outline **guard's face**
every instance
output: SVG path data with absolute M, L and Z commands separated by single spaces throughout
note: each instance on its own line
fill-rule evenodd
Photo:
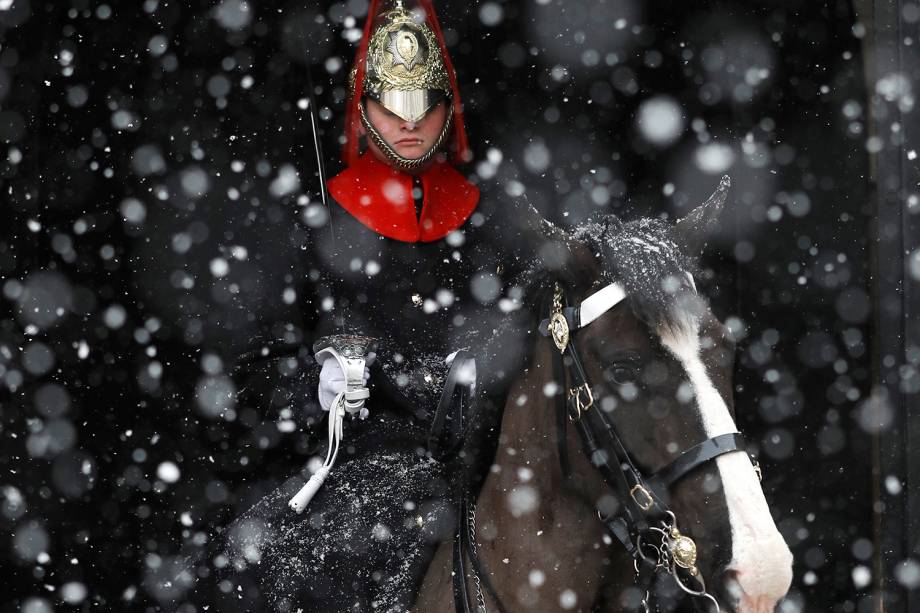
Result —
M 447 116 L 446 102 L 442 100 L 417 122 L 406 121 L 371 99 L 365 99 L 368 119 L 384 139 L 397 154 L 408 159 L 416 159 L 426 154 L 434 145 L 444 126 Z M 386 157 L 370 139 L 368 145 L 373 155 L 382 162 L 390 164 Z M 362 125 L 362 135 L 365 132 Z

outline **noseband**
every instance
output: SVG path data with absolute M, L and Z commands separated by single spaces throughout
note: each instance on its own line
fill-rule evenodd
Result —
M 624 300 L 627 294 L 619 284 L 613 283 L 594 293 L 577 306 L 566 306 L 563 290 L 556 284 L 550 318 L 540 323 L 541 334 L 551 337 L 559 352 L 554 360 L 554 378 L 565 392 L 556 394 L 557 447 L 562 471 L 567 480 L 571 475 L 566 439 L 566 424 L 571 420 L 580 435 L 585 456 L 600 473 L 620 504 L 612 514 L 604 515 L 598 509 L 598 518 L 633 558 L 637 583 L 644 589 L 643 610 L 648 611 L 649 589 L 654 575 L 659 572 L 669 572 L 686 593 L 710 600 L 719 611 L 718 602 L 709 594 L 697 565 L 697 548 L 694 540 L 678 531 L 676 517 L 666 502 L 669 489 L 688 473 L 723 454 L 745 450 L 745 439 L 737 432 L 712 437 L 682 452 L 676 459 L 653 475 L 645 476 L 633 460 L 606 411 L 596 408 L 591 385 L 574 342 L 575 333 Z

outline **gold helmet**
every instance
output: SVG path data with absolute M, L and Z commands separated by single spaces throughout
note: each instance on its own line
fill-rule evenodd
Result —
M 410 11 L 405 8 L 402 0 L 395 0 L 393 8 L 381 13 L 374 27 L 369 43 L 366 59 L 366 73 L 363 83 L 363 94 L 374 100 L 405 121 L 419 121 L 433 106 L 452 93 L 451 80 L 441 50 L 438 39 L 421 11 Z
M 351 96 L 347 106 L 343 160 L 350 166 L 356 163 L 362 153 L 360 149 L 362 125 L 368 137 L 398 169 L 411 170 L 422 167 L 445 146 L 454 163 L 466 163 L 472 158 L 463 119 L 462 104 L 456 76 L 438 20 L 431 0 L 410 0 L 413 6 L 407 9 L 405 0 L 370 0 L 367 20 L 350 79 Z M 443 99 L 447 98 L 447 114 L 443 130 L 427 153 L 416 159 L 402 158 L 390 147 L 369 120 L 362 100 L 366 97 L 374 100 L 405 121 L 419 121 Z

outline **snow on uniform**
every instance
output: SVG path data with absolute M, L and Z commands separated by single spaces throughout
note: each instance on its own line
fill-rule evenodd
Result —
M 328 479 L 301 515 L 288 509 L 287 500 L 305 483 L 302 474 L 291 478 L 234 521 L 226 532 L 226 552 L 241 584 L 258 587 L 262 608 L 278 611 L 401 611 L 410 606 L 438 543 L 451 537 L 455 525 L 454 504 L 464 485 L 476 490 L 491 459 L 510 380 L 519 373 L 528 323 L 526 312 L 517 308 L 512 280 L 525 262 L 512 213 L 496 199 L 481 198 L 479 190 L 443 158 L 433 156 L 422 173 L 411 167 L 412 160 L 380 162 L 372 154 L 346 150 L 347 168 L 328 183 L 333 202 L 328 225 L 308 231 L 306 256 L 317 264 L 308 301 L 304 302 L 305 330 L 312 330 L 315 338 L 331 333 L 349 332 L 378 338 L 377 361 L 372 365 L 368 419 L 346 420 L 343 447 Z M 444 358 L 463 347 L 474 353 L 477 361 L 476 419 L 466 437 L 462 454 L 435 460 L 425 445 L 448 368 Z M 377 29 L 389 27 L 400 36 L 408 32 L 433 61 L 443 47 L 433 10 L 426 1 L 428 32 L 399 5 L 379 18 Z M 466 158 L 466 142 L 452 68 L 444 52 L 446 95 L 452 100 L 451 146 L 456 158 Z M 315 412 L 315 399 L 291 394 L 294 412 Z M 364 62 L 357 61 L 356 91 L 369 92 L 362 84 Z M 359 58 L 367 56 L 370 18 Z M 373 96 L 383 103 L 391 99 L 378 90 Z M 315 384 L 299 387 L 315 396 Z M 353 99 L 350 116 L 354 120 L 358 101 Z M 350 140 L 356 134 L 346 121 Z M 377 15 L 375 1 L 368 15 Z
M 348 262 L 344 252 L 361 252 L 381 266 L 378 273 L 370 277 L 362 268 L 351 274 L 340 273 L 334 259 L 324 273 L 331 296 L 350 296 L 346 331 L 373 335 L 379 339 L 378 358 L 371 370 L 371 394 L 367 420 L 346 420 L 344 448 L 326 482 L 303 514 L 297 516 L 285 503 L 304 482 L 299 476 L 262 500 L 235 523 L 247 529 L 230 531 L 237 558 L 258 551 L 261 590 L 271 605 L 282 611 L 285 601 L 305 611 L 347 610 L 352 603 L 367 611 L 374 602 L 397 609 L 410 603 L 437 543 L 451 536 L 454 525 L 453 502 L 464 477 L 476 483 L 490 461 L 510 379 L 520 372 L 526 326 L 520 322 L 523 311 L 505 312 L 509 276 L 494 274 L 498 261 L 508 261 L 496 248 L 497 238 L 511 223 L 492 212 L 478 228 L 469 221 L 460 228 L 465 244 L 454 248 L 446 238 L 426 243 L 403 243 L 380 237 L 340 210 L 333 221 L 343 265 Z M 447 368 L 443 360 L 451 351 L 468 346 L 476 355 L 479 376 L 477 398 L 480 420 L 467 442 L 466 456 L 438 463 L 427 455 L 426 440 Z M 332 330 L 335 313 L 319 314 L 318 336 Z M 317 231 L 317 247 L 321 249 L 331 238 Z M 238 538 L 256 532 L 255 538 Z

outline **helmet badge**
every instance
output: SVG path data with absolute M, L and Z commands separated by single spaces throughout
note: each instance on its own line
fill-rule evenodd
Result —
M 390 40 L 387 49 L 393 58 L 392 62 L 392 66 L 403 65 L 407 72 L 411 72 L 415 66 L 425 61 L 424 54 L 420 52 L 420 44 L 415 34 L 407 29 L 403 29 L 390 33 Z

